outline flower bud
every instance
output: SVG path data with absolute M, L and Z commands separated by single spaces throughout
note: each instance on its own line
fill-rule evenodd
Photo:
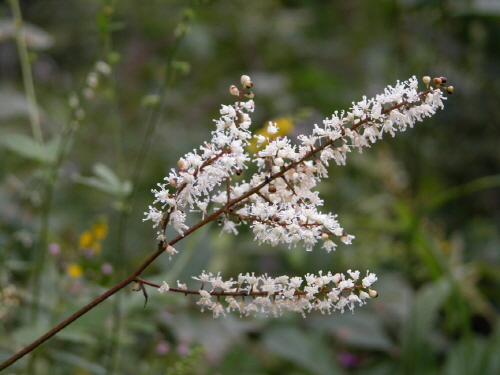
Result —
M 450 94 L 452 94 L 454 91 L 454 87 L 452 86 L 448 86 L 447 88 L 446 86 L 446 91 Z
M 251 91 L 249 91 L 246 95 L 245 93 L 245 97 L 250 98 L 250 99 L 254 98 L 254 93 Z
M 428 76 L 424 76 L 422 79 L 424 83 L 428 86 L 431 81 L 431 78 Z
M 442 82 L 441 78 L 434 78 L 433 81 L 436 86 L 440 86 L 442 83 Z
M 241 78 L 241 82 L 243 86 L 248 87 L 250 87 L 254 84 L 251 81 L 250 77 L 246 75 L 242 75 Z
M 235 96 L 239 95 L 239 90 L 235 85 L 231 85 L 229 89 L 229 90 L 232 95 L 237 95 Z
M 187 163 L 186 160 L 181 158 L 181 159 L 178 160 L 177 164 L 179 168 L 185 168 Z
M 443 77 L 440 77 L 442 83 L 445 84 L 447 82 L 447 78 Z
M 369 293 L 370 298 L 377 298 L 378 296 L 378 292 L 374 290 L 370 289 L 369 290 L 368 295 Z
M 276 186 L 272 185 L 271 187 L 270 185 L 268 189 L 270 193 L 276 193 L 277 189 Z

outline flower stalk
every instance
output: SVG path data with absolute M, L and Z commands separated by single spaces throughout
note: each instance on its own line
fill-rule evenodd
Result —
M 360 281 L 360 272 L 348 270 L 347 275 L 320 272 L 299 277 L 240 274 L 236 280 L 222 280 L 219 274 L 203 273 L 194 279 L 202 282 L 198 290 L 190 290 L 178 281 L 177 288 L 164 283 L 160 285 L 139 278 L 141 273 L 165 251 L 172 258 L 178 251 L 172 246 L 207 223 L 217 220 L 222 224 L 222 232 L 238 233 L 238 225 L 250 224 L 257 241 L 275 246 L 281 242 L 295 247 L 301 244 L 309 252 L 320 242 L 327 253 L 338 247 L 333 238 L 349 245 L 355 237 L 344 231 L 334 214 L 320 212 L 317 208 L 324 203 L 314 188 L 321 179 L 328 177 L 327 167 L 332 160 L 338 165 L 345 165 L 347 154 L 354 148 L 361 152 L 363 147 L 369 147 L 386 133 L 393 135 L 398 131 L 403 131 L 444 107 L 442 90 L 452 94 L 453 86 L 445 87 L 446 78 L 431 79 L 424 77 L 427 90 L 419 92 L 416 77 L 386 88 L 382 94 L 353 104 L 349 111 L 337 112 L 323 121 L 323 126 L 315 125 L 312 134 L 299 136 L 297 145 L 286 137 L 274 137 L 253 136 L 249 129 L 251 122 L 250 113 L 254 111 L 253 93 L 248 90 L 254 85 L 249 76 L 242 76 L 240 89 L 232 85 L 229 92 L 239 99 L 234 105 L 223 106 L 210 142 L 179 159 L 178 165 L 153 192 L 155 199 L 144 220 L 152 220 L 154 228 L 158 228 L 158 248 L 139 267 L 123 280 L 0 365 L 0 371 L 24 356 L 96 306 L 131 283 L 145 293 L 145 284 L 157 288 L 163 293 L 167 291 L 199 295 L 198 305 L 211 311 L 215 318 L 233 310 L 247 316 L 260 312 L 268 315 L 279 316 L 285 311 L 302 313 L 319 310 L 323 313 L 354 308 L 355 304 L 362 305 L 378 294 L 372 287 L 378 276 L 369 272 Z M 259 170 L 248 181 L 234 182 L 233 175 L 241 175 L 249 163 L 254 163 Z M 196 210 L 202 213 L 202 219 L 190 228 L 185 224 L 187 209 Z M 261 148 L 252 158 L 246 150 L 251 138 L 256 137 Z M 166 240 L 167 225 L 171 225 L 179 233 L 174 239 Z M 268 134 L 274 134 L 278 131 L 276 123 L 269 123 Z
M 257 241 L 275 246 L 281 242 L 295 247 L 301 242 L 309 252 L 319 241 L 328 253 L 338 246 L 331 238 L 339 238 L 344 244 L 350 244 L 354 237 L 343 230 L 334 214 L 324 214 L 316 209 L 324 203 L 314 188 L 321 179 L 328 177 L 327 167 L 332 158 L 337 165 L 345 165 L 347 155 L 353 148 L 359 151 L 382 138 L 384 133 L 395 134 L 434 114 L 438 108 L 443 108 L 442 89 L 452 94 L 453 87 L 443 87 L 447 80 L 443 77 L 433 79 L 434 87 L 430 87 L 431 78 L 423 77 L 427 90 L 419 92 L 416 76 L 388 87 L 381 95 L 352 104 L 349 111 L 335 112 L 330 119 L 324 120 L 322 128 L 315 124 L 312 134 L 299 136 L 297 145 L 286 137 L 267 138 L 253 135 L 249 130 L 251 123 L 250 113 L 254 111 L 254 100 L 243 101 L 245 97 L 255 97 L 249 90 L 254 84 L 248 76 L 241 76 L 241 90 L 234 85 L 229 88 L 230 93 L 238 97 L 238 101 L 232 106 L 223 105 L 210 142 L 179 159 L 177 171 L 173 168 L 164 183 L 152 190 L 155 199 L 144 220 L 153 220 L 153 227 L 160 227 L 157 233 L 160 244 L 171 255 L 177 252 L 172 246 L 183 237 L 211 221 L 218 220 L 222 226 L 222 232 L 238 234 L 237 226 L 250 223 Z M 326 298 L 319 302 L 318 297 L 325 294 L 324 289 L 306 292 L 284 283 L 280 289 L 274 279 L 266 275 L 258 278 L 245 289 L 241 289 L 241 281 L 234 290 L 232 280 L 226 281 L 227 288 L 217 292 L 218 284 L 210 291 L 203 290 L 204 283 L 219 280 L 205 274 L 199 277 L 203 285 L 199 291 L 187 291 L 186 287 L 172 288 L 166 284 L 159 287 L 160 292 L 170 291 L 201 295 L 199 304 L 213 311 L 215 317 L 225 314 L 219 298 L 225 296 L 228 303 L 227 311 L 236 310 L 247 315 L 252 304 L 245 306 L 244 296 L 259 299 L 260 307 L 252 307 L 256 311 L 278 315 L 284 310 L 297 311 L 312 310 L 320 306 L 321 312 L 339 309 L 343 312 L 346 305 L 352 310 L 356 301 L 363 305 L 365 299 L 376 296 L 376 292 L 370 289 L 366 291 L 359 290 L 359 296 L 352 293 L 360 287 L 350 283 L 348 289 L 330 289 L 328 296 L 335 290 L 337 299 Z M 184 224 L 186 207 L 203 212 L 203 220 L 190 229 Z M 259 170 L 247 181 L 232 183 L 232 176 L 241 175 L 249 162 L 253 162 Z M 245 150 L 253 136 L 262 148 L 252 158 Z M 167 242 L 165 233 L 170 223 L 181 235 Z M 277 124 L 270 122 L 267 134 L 278 133 Z M 258 281 L 269 287 L 273 292 L 258 290 Z M 234 300 L 237 295 L 244 298 L 238 305 Z M 327 283 L 335 279 L 329 271 Z M 308 279 L 306 289 L 315 286 Z M 346 291 L 350 293 L 347 299 L 341 295 Z M 373 274 L 369 275 L 374 282 L 377 277 Z M 225 189 L 216 191 L 218 185 Z M 210 205 L 214 213 L 208 213 Z M 304 295 L 312 297 L 305 300 Z

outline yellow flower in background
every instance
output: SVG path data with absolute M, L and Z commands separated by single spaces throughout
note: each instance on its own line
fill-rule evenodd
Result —
M 106 238 L 109 229 L 106 218 L 104 216 L 100 216 L 96 221 L 93 225 L 92 223 L 90 230 L 86 230 L 82 232 L 79 238 L 79 248 L 83 250 L 91 250 L 93 254 L 99 254 L 102 248 L 101 241 Z
M 81 277 L 83 273 L 83 271 L 82 267 L 78 264 L 74 263 L 69 263 L 66 269 L 66 272 L 70 277 L 75 279 Z
M 86 231 L 82 232 L 79 238 L 79 248 L 84 249 L 91 247 L 94 242 L 94 237 L 93 233 L 89 230 L 84 230 Z
M 292 133 L 294 129 L 294 119 L 290 116 L 284 116 L 278 117 L 265 122 L 261 128 L 254 133 L 258 136 L 263 136 L 269 138 L 275 138 L 279 136 L 284 136 L 288 135 Z M 258 151 L 257 143 L 257 139 L 253 138 L 247 148 L 249 152 L 254 153 Z M 275 123 L 278 129 L 278 132 L 270 135 L 267 130 L 268 130 L 269 122 Z
M 107 236 L 108 232 L 108 228 L 107 221 L 104 217 L 100 217 L 97 222 L 92 225 L 91 228 L 93 234 L 96 240 L 101 240 L 103 239 Z

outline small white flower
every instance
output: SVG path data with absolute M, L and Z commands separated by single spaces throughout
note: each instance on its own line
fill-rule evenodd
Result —
M 368 273 L 368 271 L 367 270 L 367 275 L 364 279 L 363 277 L 362 283 L 363 287 L 369 287 L 378 279 L 376 275 L 373 273 Z
M 179 252 L 174 248 L 172 246 L 168 245 L 166 249 L 167 254 L 169 254 L 169 258 L 171 261 L 171 257 L 174 253 L 175 254 Z
M 355 281 L 359 279 L 360 272 L 358 271 L 353 271 L 349 270 L 347 271 L 353 280 Z
M 268 134 L 272 135 L 278 132 L 278 128 L 276 123 L 272 123 L 270 120 L 267 130 Z
M 169 286 L 164 280 L 163 283 L 158 290 L 161 294 L 162 293 L 169 291 Z

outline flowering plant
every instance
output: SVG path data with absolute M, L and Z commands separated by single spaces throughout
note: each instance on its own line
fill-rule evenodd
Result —
M 258 243 L 301 245 L 310 252 L 319 241 L 328 253 L 336 248 L 335 238 L 348 245 L 355 237 L 344 231 L 334 214 L 320 212 L 317 208 L 324 203 L 314 188 L 322 178 L 328 177 L 327 167 L 332 159 L 338 165 L 345 165 L 347 155 L 353 147 L 361 151 L 388 133 L 394 136 L 396 131 L 403 131 L 444 107 L 442 89 L 452 94 L 453 86 L 445 87 L 446 79 L 425 77 L 426 90 L 419 92 L 417 79 L 413 77 L 408 80 L 386 88 L 382 94 L 353 104 L 349 111 L 336 112 L 320 126 L 315 125 L 311 135 L 300 135 L 296 145 L 287 137 L 277 137 L 278 128 L 276 123 L 269 123 L 268 132 L 272 136 L 254 135 L 250 132 L 251 119 L 249 114 L 254 111 L 253 93 L 249 91 L 253 84 L 250 78 L 244 74 L 241 79 L 241 89 L 231 85 L 230 92 L 239 100 L 233 105 L 223 105 L 210 142 L 187 154 L 178 161 L 178 165 L 153 192 L 155 199 L 144 220 L 151 220 L 157 231 L 158 247 L 139 267 L 123 280 L 86 305 L 0 365 L 0 371 L 24 356 L 96 306 L 131 283 L 135 283 L 134 291 L 142 290 L 147 297 L 145 285 L 154 286 L 162 293 L 167 291 L 200 295 L 197 305 L 212 311 L 215 318 L 234 310 L 245 316 L 259 312 L 279 316 L 284 310 L 302 313 L 318 310 L 324 313 L 348 308 L 352 311 L 356 303 L 361 305 L 378 294 L 371 287 L 378 277 L 368 271 L 360 281 L 360 272 L 349 270 L 345 274 L 320 271 L 300 277 L 241 274 L 235 279 L 223 280 L 220 274 L 204 273 L 194 278 L 202 283 L 198 290 L 190 290 L 178 281 L 177 287 L 171 287 L 165 282 L 161 285 L 142 279 L 140 275 L 155 259 L 165 252 L 171 257 L 176 254 L 175 244 L 201 227 L 213 221 L 221 223 L 223 232 L 238 234 L 238 226 L 249 223 Z M 257 172 L 247 181 L 235 182 L 233 177 L 241 175 L 251 162 L 257 166 Z M 202 219 L 192 227 L 186 226 L 186 209 L 202 212 Z M 251 156 L 246 150 L 251 138 L 257 138 L 260 150 Z M 167 240 L 166 229 L 170 224 L 179 234 L 175 237 Z M 221 297 L 225 298 L 226 305 L 221 304 Z
M 155 199 L 144 220 L 151 220 L 158 233 L 159 246 L 171 256 L 178 251 L 172 246 L 186 236 L 209 222 L 216 220 L 222 224 L 222 232 L 238 234 L 237 226 L 249 223 L 258 243 L 302 245 L 310 252 L 319 241 L 328 253 L 338 245 L 331 239 L 339 238 L 344 244 L 350 244 L 354 236 L 346 233 L 333 213 L 321 213 L 317 208 L 324 203 L 314 188 L 322 178 L 328 177 L 327 167 L 332 159 L 339 165 L 345 165 L 347 153 L 356 147 L 361 153 L 363 147 L 368 147 L 387 133 L 394 136 L 396 131 L 403 131 L 442 108 L 444 99 L 441 88 L 452 94 L 454 87 L 444 87 L 445 78 L 434 78 L 434 88 L 429 87 L 431 77 L 423 77 L 428 90 L 419 93 L 416 76 L 386 88 L 383 94 L 353 104 L 349 111 L 336 112 L 320 126 L 315 125 L 311 135 L 300 135 L 296 146 L 287 136 L 271 138 L 252 134 L 249 129 L 251 124 L 250 114 L 254 111 L 253 93 L 249 90 L 254 84 L 246 74 L 241 79 L 241 89 L 231 85 L 230 92 L 239 99 L 234 105 L 223 105 L 210 142 L 187 154 L 178 161 L 178 170 L 173 169 L 157 189 L 152 190 Z M 245 315 L 259 311 L 277 316 L 284 310 L 303 313 L 318 308 L 322 313 L 337 309 L 343 312 L 345 307 L 353 310 L 355 303 L 364 304 L 366 300 L 378 296 L 371 287 L 378 277 L 368 271 L 359 284 L 360 272 L 348 270 L 349 278 L 342 274 L 307 274 L 305 278 L 284 276 L 274 278 L 267 275 L 257 277 L 253 274 L 239 275 L 236 280 L 223 281 L 219 275 L 205 274 L 193 278 L 202 282 L 200 290 L 188 291 L 184 283 L 174 289 L 164 282 L 159 288 L 160 292 L 170 291 L 197 294 L 201 297 L 197 304 L 212 310 L 215 317 L 235 309 Z M 242 174 L 248 163 L 254 163 L 259 171 L 247 181 L 233 182 L 234 176 Z M 186 208 L 203 212 L 202 220 L 191 228 L 186 225 Z M 254 136 L 261 149 L 252 157 L 245 149 Z M 165 233 L 170 223 L 180 235 L 168 241 Z M 268 134 L 276 134 L 279 130 L 276 123 L 269 122 Z M 226 297 L 227 307 L 223 307 L 220 301 L 221 296 Z M 203 290 L 205 283 L 213 284 L 210 290 Z M 249 295 L 252 303 L 245 303 Z M 300 288 L 305 279 L 305 287 Z

